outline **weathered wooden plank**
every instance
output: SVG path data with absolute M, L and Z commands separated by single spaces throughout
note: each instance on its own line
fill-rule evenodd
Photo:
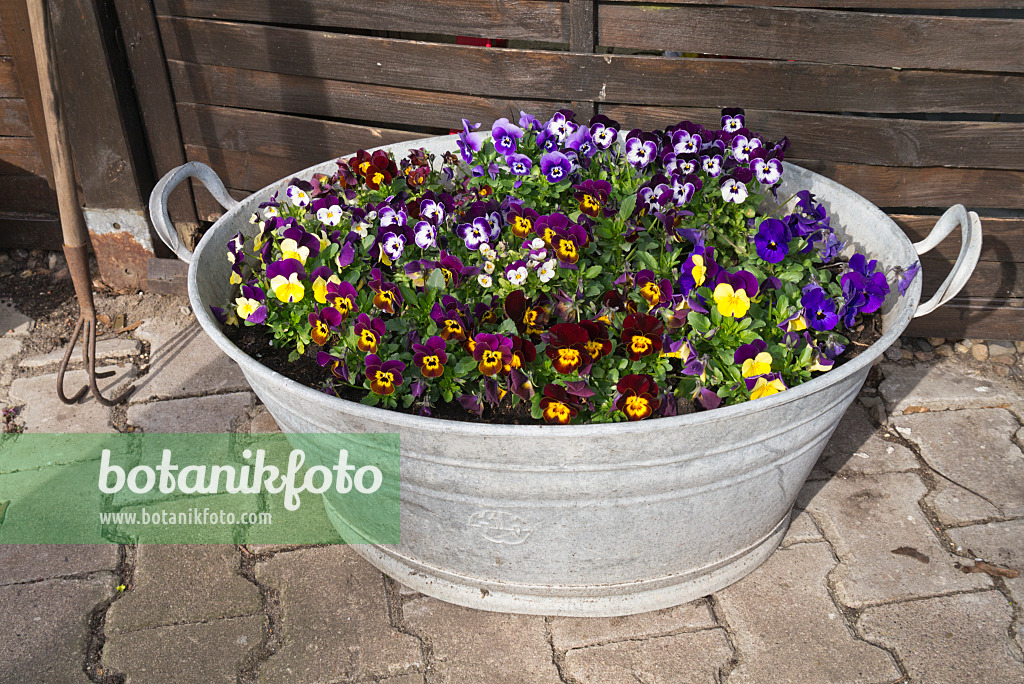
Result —
M 983 242 L 981 256 L 981 261 L 1011 262 L 1024 263 L 1024 219 L 982 216 Z M 917 242 L 923 240 L 931 231 L 939 217 L 935 216 L 921 215 L 891 214 L 891 218 L 900 226 L 912 241 Z M 960 231 L 955 231 L 928 254 L 955 260 L 960 251 Z
M 0 98 L 0 135 L 7 136 L 29 137 L 33 135 L 26 104 L 22 98 Z
M 912 9 L 939 10 L 1024 9 L 1024 3 L 1020 0 L 971 0 L 968 4 L 961 0 L 658 0 L 659 4 L 682 5 L 696 4 L 703 5 L 732 6 L 798 7 L 807 8 L 840 9 L 875 9 L 879 10 L 903 8 Z M 598 0 L 603 4 L 630 2 L 637 0 Z
M 952 169 L 937 167 L 915 168 L 872 166 L 793 158 L 789 161 L 829 177 L 859 193 L 880 207 L 946 207 L 959 202 L 972 209 L 995 208 L 1024 208 L 1024 172 L 980 169 Z
M 162 18 L 159 23 L 167 58 L 210 65 L 359 83 L 487 97 L 650 105 L 717 107 L 728 106 L 799 111 L 1024 113 L 1024 76 L 936 72 L 751 60 L 694 59 L 613 55 L 585 55 L 535 50 L 518 50 L 447 45 L 192 19 Z M 295 52 L 293 45 L 307 45 L 307 51 Z
M 7 56 L 11 55 L 11 47 L 7 40 L 6 33 L 3 23 L 2 16 L 0 16 L 0 56 Z
M 41 176 L 46 173 L 46 168 L 41 159 L 36 146 L 34 138 L 28 137 L 0 137 L 0 175 L 24 175 Z
M 148 148 L 156 176 L 160 177 L 185 162 L 181 136 L 175 110 L 174 100 L 152 3 L 133 0 L 114 0 L 125 53 L 130 69 Z M 198 237 L 199 226 L 190 184 L 185 183 L 181 192 L 173 193 L 168 201 L 168 213 L 187 247 L 194 247 Z
M 987 299 L 975 300 L 958 298 L 951 301 L 926 316 L 914 319 L 906 331 L 908 335 L 927 337 L 932 336 L 939 336 L 952 339 L 965 338 L 1000 339 L 1024 339 L 1024 299 Z
M 0 214 L 0 248 L 15 249 L 13 248 L 60 250 L 63 244 L 62 230 L 59 218 L 54 215 L 34 215 Z
M 57 211 L 57 201 L 53 190 L 49 187 L 46 178 L 38 176 L 14 175 L 0 175 L 0 212 L 24 214 L 46 213 L 55 215 Z
M 942 166 L 972 168 L 1024 169 L 1024 126 L 1018 123 L 1001 123 L 966 121 L 925 121 L 906 119 L 876 118 L 765 110 L 746 110 L 746 123 L 750 129 L 773 140 L 788 136 L 792 144 L 789 155 L 798 157 L 887 166 Z M 606 114 L 630 126 L 658 128 L 689 120 L 714 128 L 720 126 L 720 110 L 707 108 L 667 108 L 617 106 L 603 108 Z
M 136 165 L 139 156 L 133 148 L 118 101 L 119 94 L 108 60 L 97 6 L 86 0 L 68 0 L 62 3 L 49 3 L 55 51 L 54 58 L 60 73 L 63 115 L 66 119 L 81 186 L 83 204 L 95 208 L 121 208 L 142 209 L 143 205 Z
M 639 5 L 612 3 L 598 7 L 598 44 L 614 47 L 665 50 L 772 59 L 791 59 L 814 62 L 904 68 L 947 69 L 1024 73 L 1018 47 L 1024 44 L 1024 24 L 1021 20 L 874 13 L 790 8 L 713 7 L 689 5 Z
M 979 261 L 971 277 L 958 296 L 976 298 L 1014 298 L 1024 297 L 1024 264 L 1011 261 L 1000 262 L 988 261 Z M 948 259 L 929 253 L 921 257 L 923 280 L 923 292 L 930 296 L 946 278 L 955 262 L 955 258 Z
M 176 258 L 150 258 L 147 263 L 147 275 L 145 287 L 146 292 L 162 294 L 187 295 L 187 280 L 188 264 Z
M 355 0 L 226 0 L 158 0 L 156 4 L 158 14 L 162 15 L 265 23 L 269 24 L 413 32 L 423 34 L 458 35 L 491 38 L 503 38 L 564 43 L 569 41 L 568 2 L 552 0 L 376 0 L 369 9 L 366 2 Z
M 329 154 L 302 157 L 298 156 L 278 157 L 251 152 L 242 152 L 226 149 L 186 144 L 185 149 L 188 160 L 206 163 L 216 171 L 226 186 L 251 193 L 283 178 L 292 176 L 309 167 L 332 158 Z M 197 188 L 196 195 L 201 192 Z
M 325 117 L 372 121 L 398 126 L 435 127 L 441 129 L 461 128 L 461 118 L 487 123 L 501 117 L 516 120 L 521 110 L 547 117 L 570 103 L 523 99 L 510 100 L 455 94 L 439 97 L 436 92 L 345 82 L 261 71 L 202 65 L 172 60 L 168 62 L 177 101 Z
M 17 67 L 16 74 L 20 92 L 26 103 L 29 119 L 43 165 L 46 169 L 46 177 L 52 185 L 53 179 L 49 143 L 43 110 L 35 58 L 29 27 L 27 6 L 25 0 L 0 0 L 0 19 L 4 24 L 8 47 Z
M 382 128 L 375 128 L 273 113 L 193 104 L 180 104 L 178 108 L 185 143 L 219 148 L 240 152 L 253 152 L 272 157 L 325 160 L 355 151 L 424 137 L 422 133 Z
M 0 97 L 9 97 L 20 98 L 22 96 L 15 69 L 13 58 L 5 56 L 0 58 Z
M 569 48 L 571 52 L 584 53 L 593 53 L 596 39 L 596 0 L 568 0 L 569 20 Z

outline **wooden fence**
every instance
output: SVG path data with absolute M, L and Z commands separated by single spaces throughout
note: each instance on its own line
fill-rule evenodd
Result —
M 13 3 L 1 2 L 0 7 L 0 234 L 4 235 L 3 244 L 9 247 L 59 249 L 62 242 L 55 195 L 47 179 L 51 176 L 49 152 L 42 123 L 42 110 L 32 111 L 37 104 L 22 94 L 26 90 L 38 90 L 35 64 L 28 32 L 27 17 Z
M 153 6 L 121 0 L 114 2 L 123 33 L 132 38 L 128 59 L 154 171 L 162 173 L 185 158 L 210 163 L 238 197 L 309 165 L 367 147 L 449 132 L 464 118 L 485 123 L 526 110 L 542 117 L 569 105 L 583 116 L 603 113 L 630 126 L 653 127 L 688 119 L 715 126 L 721 106 L 744 106 L 750 127 L 771 137 L 788 135 L 793 142 L 788 159 L 836 179 L 888 211 L 917 240 L 948 205 L 962 203 L 982 214 L 986 242 L 976 274 L 955 302 L 914 324 L 914 333 L 1024 338 L 1024 0 L 778 0 L 662 0 L 656 3 L 614 0 L 170 0 L 153 0 Z M 943 279 L 958 249 L 950 242 L 923 259 L 927 291 Z M 195 191 L 195 210 L 201 220 L 213 220 L 220 212 L 205 192 Z M 456 36 L 507 39 L 509 48 L 456 44 Z

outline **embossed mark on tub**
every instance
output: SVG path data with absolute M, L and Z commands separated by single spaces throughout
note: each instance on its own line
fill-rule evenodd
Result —
M 525 520 L 517 515 L 501 511 L 491 510 L 477 511 L 470 516 L 468 523 L 470 527 L 478 528 L 485 539 L 498 544 L 518 545 L 526 541 L 531 534 L 531 530 Z

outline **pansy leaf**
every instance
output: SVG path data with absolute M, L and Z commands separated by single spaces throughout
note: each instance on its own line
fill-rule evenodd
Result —
M 430 290 L 441 290 L 445 289 L 446 284 L 444 276 L 440 269 L 436 268 L 431 271 L 431 272 L 426 281 L 426 287 Z
M 517 332 L 515 321 L 509 318 L 505 318 L 497 331 L 499 333 L 508 336 L 515 335 Z
M 413 290 L 403 283 L 397 284 L 403 297 L 406 302 L 413 306 L 418 306 L 418 298 L 416 294 Z
M 402 397 L 402 404 L 404 408 L 409 408 L 415 399 L 412 394 L 408 394 Z
M 362 239 L 361 244 L 364 251 L 368 251 L 373 244 L 377 236 L 369 234 Z
M 477 363 L 474 358 L 470 356 L 466 356 L 458 361 L 454 369 L 456 376 L 462 376 L 469 372 L 476 367 Z
M 375 406 L 379 403 L 380 399 L 380 395 L 370 392 L 360 400 L 360 403 L 370 406 Z
M 630 216 L 635 208 L 637 198 L 636 194 L 631 194 L 623 199 L 618 212 L 617 218 L 624 220 Z
M 653 255 L 646 251 L 639 251 L 637 254 L 638 259 L 643 262 L 646 267 L 652 270 L 657 271 L 659 267 L 656 259 Z
M 584 273 L 584 278 L 589 280 L 594 278 L 598 276 L 603 271 L 602 266 L 598 265 L 595 265 L 588 268 Z

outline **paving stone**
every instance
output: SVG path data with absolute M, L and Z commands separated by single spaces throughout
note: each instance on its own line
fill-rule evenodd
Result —
M 1024 455 L 1011 439 L 1020 426 L 1009 412 L 1001 409 L 980 409 L 942 413 L 925 413 L 899 417 L 894 421 L 898 428 L 908 429 L 907 438 L 917 444 L 922 456 L 929 466 L 945 477 L 994 505 L 1005 516 L 1024 514 Z
M 545 618 L 541 616 L 496 613 L 474 610 L 425 597 L 404 604 L 404 623 L 410 632 L 420 637 L 431 647 L 433 655 L 431 674 L 432 680 L 446 684 L 560 684 L 561 680 L 555 666 L 546 633 Z
M 255 409 L 255 414 L 251 422 L 249 430 L 251 434 L 270 433 L 280 433 L 281 430 L 273 417 L 265 407 L 261 405 Z
M 28 334 L 34 328 L 34 322 L 32 319 L 18 311 L 11 302 L 4 300 L 0 300 L 0 337 L 6 334 L 23 335 Z
M 135 404 L 128 407 L 127 418 L 128 423 L 138 427 L 147 433 L 203 433 L 230 432 L 254 405 L 254 396 L 250 391 L 226 394 L 159 401 L 146 404 Z
M 0 662 L 0 684 L 72 684 L 77 683 L 88 684 L 89 680 L 84 671 L 84 666 L 89 639 L 89 619 L 94 608 L 113 595 L 115 580 L 111 574 L 78 580 L 54 580 L 0 587 L 0 642 L 3 652 Z
M 235 684 L 238 680 L 238 672 L 247 653 L 261 644 L 268 624 L 266 617 L 261 615 L 215 620 L 207 623 L 174 625 L 123 633 L 108 634 L 104 647 L 102 661 L 106 675 L 116 673 L 125 675 L 126 684 L 178 684 L 182 682 L 201 682 L 205 684 Z
M 563 650 L 618 641 L 642 639 L 684 630 L 708 629 L 717 625 L 706 602 L 698 601 L 667 609 L 635 615 L 606 618 L 573 618 L 555 617 L 550 619 L 549 626 L 556 649 Z
M 739 662 L 728 677 L 729 684 L 744 682 L 783 684 L 817 682 L 879 682 L 896 680 L 900 673 L 890 655 L 881 649 L 857 639 L 850 631 L 828 593 L 826 579 L 836 564 L 828 544 L 803 544 L 777 551 L 762 565 L 745 578 L 716 594 L 740 656 Z
M 0 529 L 0 544 L 80 543 L 101 538 L 101 524 L 96 514 L 97 498 L 95 492 L 75 485 L 83 481 L 95 481 L 96 467 L 94 462 L 83 461 L 58 467 L 42 468 L 0 475 L 0 502 L 8 502 Z M 57 513 L 60 521 L 53 523 L 57 495 L 61 496 Z M 50 521 L 40 530 L 39 521 Z
M 13 382 L 10 392 L 11 404 L 26 404 L 20 416 L 27 431 L 34 432 L 109 433 L 116 432 L 110 421 L 110 408 L 102 405 L 89 392 L 79 404 L 67 405 L 60 401 L 56 392 L 57 373 L 53 373 L 29 378 L 21 378 Z M 98 368 L 97 372 L 116 371 L 114 376 L 97 380 L 97 386 L 104 397 L 111 398 L 119 393 L 121 387 L 136 376 L 135 366 L 110 366 Z M 84 370 L 76 370 L 65 373 L 65 391 L 72 394 L 88 382 L 88 373 Z
M 811 483 L 800 492 L 797 503 L 812 514 L 840 559 L 840 564 L 831 574 L 837 597 L 843 604 L 855 608 L 877 603 L 989 587 L 990 583 L 986 578 L 961 573 L 953 567 L 960 559 L 947 552 L 939 542 L 916 502 L 928 491 L 915 474 L 894 473 L 847 478 L 837 476 L 823 483 Z M 914 554 L 924 554 L 928 562 L 916 559 Z M 904 549 L 905 553 L 892 553 L 897 549 Z
M 12 337 L 0 337 L 0 365 L 1 365 L 21 352 L 22 343 L 18 338 Z
M 832 473 L 840 472 L 844 474 L 896 472 L 910 470 L 918 467 L 913 453 L 904 446 L 885 441 L 880 435 L 881 431 L 873 422 L 865 409 L 854 403 L 844 416 L 819 459 L 819 464 Z
M 982 498 L 961 487 L 941 478 L 937 478 L 934 489 L 926 496 L 923 503 L 932 511 L 942 525 L 959 525 L 983 521 L 1000 515 L 999 509 Z
M 249 390 L 248 385 L 239 367 L 215 345 L 196 323 L 186 326 L 180 326 L 158 319 L 154 319 L 145 323 L 137 329 L 135 336 L 151 343 L 149 372 L 139 380 L 136 391 L 129 400 L 132 404 L 159 398 L 176 398 L 217 393 Z
M 35 581 L 46 579 L 91 573 L 99 571 L 116 571 L 119 560 L 117 545 L 21 545 L 0 545 L 0 585 Z
M 975 371 L 956 361 L 945 361 L 929 366 L 906 366 L 883 364 L 882 369 L 885 378 L 880 385 L 880 390 L 888 405 L 890 415 L 902 414 L 908 407 L 914 406 L 927 408 L 933 411 L 942 410 L 991 407 L 1020 402 L 1019 392 L 1006 384 L 981 376 Z
M 713 629 L 690 633 L 654 638 L 638 642 L 620 642 L 602 646 L 570 650 L 565 657 L 565 667 L 571 680 L 585 684 L 710 684 L 718 681 L 718 673 L 731 657 L 732 653 L 723 629 Z
M 140 354 L 143 347 L 138 340 L 118 338 L 108 338 L 97 341 L 95 350 L 97 361 L 124 359 Z M 19 365 L 24 368 L 40 368 L 60 364 L 66 351 L 66 346 L 45 354 L 31 357 L 22 360 Z M 71 356 L 70 363 L 81 363 L 83 342 L 80 340 Z
M 308 684 L 335 682 L 342 679 L 372 679 L 414 673 L 424 667 L 419 641 L 393 627 L 390 623 L 383 575 L 345 546 L 337 545 L 283 553 L 256 565 L 257 580 L 277 590 L 281 599 L 283 646 L 260 667 L 260 682 L 301 682 Z
M 187 622 L 200 622 L 223 618 L 262 613 L 262 601 L 257 587 L 238 574 L 240 554 L 236 547 L 225 545 L 143 545 L 138 546 L 132 587 L 108 610 L 105 629 L 108 634 Z
M 1024 668 L 1019 650 L 1006 635 L 1012 619 L 1012 610 L 1003 595 L 996 591 L 948 596 L 866 609 L 857 625 L 866 638 L 893 650 L 906 667 L 910 681 L 934 684 L 959 684 L 963 682 L 1007 683 L 1024 681 Z
M 809 514 L 805 511 L 794 509 L 792 512 L 792 519 L 788 530 L 781 544 L 784 547 L 790 546 L 794 544 L 824 541 L 824 538 L 817 526 Z
M 1009 589 L 1013 602 L 1017 605 L 1024 605 L 1024 520 L 1013 520 L 960 528 L 950 530 L 949 534 L 952 541 L 961 548 L 988 562 L 1019 571 L 1016 578 L 1004 578 L 1005 585 Z M 1024 619 L 1018 618 L 1016 629 L 1018 644 L 1024 649 Z

